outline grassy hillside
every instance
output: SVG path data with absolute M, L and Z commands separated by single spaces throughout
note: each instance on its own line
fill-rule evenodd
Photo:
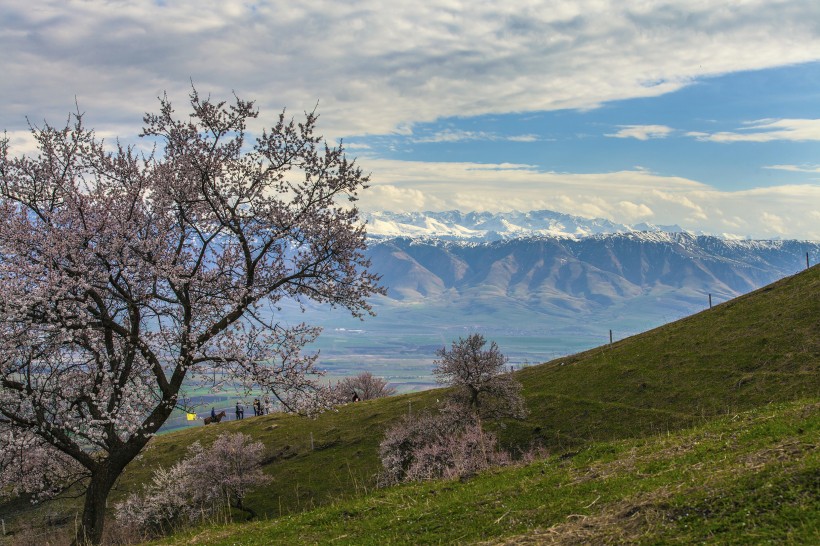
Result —
M 506 436 L 512 441 L 525 441 L 531 433 L 553 448 L 564 449 L 596 440 L 630 437 L 687 426 L 723 413 L 731 413 L 774 401 L 795 399 L 820 394 L 820 266 L 703 312 L 639 335 L 567 358 L 523 370 L 519 374 L 533 415 L 527 423 L 511 427 L 515 432 Z
M 820 403 L 804 401 L 765 407 L 728 416 L 693 429 L 639 439 L 595 443 L 572 456 L 556 455 L 526 466 L 489 472 L 467 481 L 437 481 L 391 488 L 303 513 L 248 524 L 200 529 L 159 542 L 163 544 L 253 545 L 284 544 L 410 544 L 485 542 L 491 544 L 680 544 L 703 543 L 738 544 L 816 544 L 820 537 Z
M 815 397 L 820 388 L 820 266 L 704 312 L 629 339 L 518 372 L 531 413 L 526 421 L 508 423 L 498 432 L 506 448 L 525 448 L 533 442 L 543 444 L 557 457 L 568 456 L 596 442 L 647 437 L 705 423 L 720 415 L 734 415 L 766 404 Z M 442 391 L 435 390 L 346 406 L 312 420 L 280 414 L 171 433 L 154 439 L 145 455 L 128 468 L 111 500 L 137 489 L 158 465 L 169 466 L 185 454 L 186 446 L 198 439 L 207 444 L 217 433 L 247 432 L 265 443 L 268 456 L 266 470 L 274 479 L 270 486 L 253 494 L 246 502 L 264 517 L 278 517 L 340 500 L 359 497 L 372 490 L 374 475 L 380 469 L 376 451 L 384 429 L 400 415 L 434 406 Z M 68 511 L 72 508 L 58 505 L 50 511 Z

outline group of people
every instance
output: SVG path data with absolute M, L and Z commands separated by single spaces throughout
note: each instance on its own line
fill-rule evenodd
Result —
M 255 398 L 252 405 L 254 413 L 254 416 L 260 416 L 269 414 L 271 410 L 271 406 L 269 398 L 266 396 L 263 401 L 258 398 Z M 244 407 L 242 402 L 237 402 L 235 406 L 235 419 L 238 420 L 244 419 Z M 219 422 L 219 416 L 213 406 L 210 413 L 211 421 L 214 422 Z
M 259 398 L 255 398 L 252 405 L 254 413 L 254 416 L 261 416 L 270 413 L 270 401 L 266 396 L 263 402 Z M 244 419 L 244 405 L 240 402 L 236 402 L 235 413 L 237 420 Z

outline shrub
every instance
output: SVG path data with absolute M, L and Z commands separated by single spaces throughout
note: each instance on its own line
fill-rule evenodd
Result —
M 402 482 L 441 478 L 465 477 L 492 466 L 508 463 L 510 457 L 498 450 L 496 438 L 493 434 L 482 431 L 480 420 L 473 414 L 469 414 L 447 407 L 438 415 L 425 414 L 405 417 L 387 431 L 380 445 L 380 454 L 383 470 L 379 481 L 381 485 L 390 485 Z
M 250 488 L 269 482 L 270 478 L 261 471 L 264 447 L 261 442 L 251 442 L 251 436 L 240 434 L 221 434 L 209 449 L 205 449 L 197 441 L 189 447 L 187 458 L 168 469 L 160 468 L 156 470 L 150 484 L 146 486 L 142 495 L 133 494 L 116 506 L 116 517 L 121 524 L 139 529 L 148 535 L 159 535 L 204 520 L 212 519 L 222 512 L 229 513 L 233 507 L 249 514 L 249 519 L 255 516 L 255 512 L 244 504 L 244 499 Z
M 385 379 L 375 376 L 369 372 L 363 372 L 355 376 L 344 378 L 335 385 L 336 397 L 340 403 L 346 403 L 352 401 L 354 393 L 361 401 L 374 399 L 394 395 L 396 391 L 395 387 L 390 387 Z

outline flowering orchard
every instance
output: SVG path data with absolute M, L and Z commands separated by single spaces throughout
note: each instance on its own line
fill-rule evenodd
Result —
M 315 356 L 299 352 L 319 331 L 307 324 L 285 325 L 277 323 L 277 304 L 284 299 L 318 302 L 344 308 L 360 317 L 372 312 L 365 298 L 383 291 L 364 256 L 365 234 L 354 203 L 369 179 L 340 147 L 330 147 L 314 132 L 317 116 L 310 112 L 298 123 L 280 114 L 275 125 L 251 141 L 245 125 L 259 114 L 252 103 L 237 98 L 230 103 L 202 99 L 194 88 L 190 97 L 191 114 L 177 117 L 167 97 L 160 98 L 159 113 L 145 115 L 142 136 L 157 144 L 150 155 L 117 142 L 108 147 L 83 125 L 83 114 L 72 115 L 65 127 L 32 127 L 38 148 L 37 156 L 12 156 L 7 138 L 0 140 L 0 430 L 1 491 L 58 493 L 61 487 L 80 480 L 86 488 L 84 510 L 76 541 L 98 543 L 101 538 L 107 494 L 127 464 L 139 453 L 177 405 L 182 385 L 217 380 L 265 391 L 293 411 L 321 404 L 326 393 L 316 381 Z

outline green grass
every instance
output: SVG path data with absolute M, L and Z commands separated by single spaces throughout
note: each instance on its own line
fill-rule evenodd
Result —
M 533 416 L 524 426 L 541 428 L 536 434 L 551 446 L 560 447 L 600 440 L 645 434 L 692 425 L 703 419 L 776 401 L 812 396 L 820 390 L 820 269 L 816 268 L 711 309 L 625 340 L 540 366 L 525 369 L 519 373 Z M 512 441 L 523 441 L 532 430 L 518 430 Z
M 814 544 L 820 537 L 820 402 L 801 401 L 761 408 L 723 418 L 693 429 L 637 439 L 595 443 L 570 457 L 558 455 L 522 467 L 491 471 L 465 482 L 437 481 L 391 488 L 299 514 L 242 525 L 208 527 L 181 534 L 158 544 L 260 545 L 267 544 L 414 544 L 490 542 L 494 543 L 617 544 L 629 543 Z
M 820 266 L 704 312 L 613 344 L 516 372 L 523 384 L 530 415 L 526 420 L 505 423 L 498 431 L 503 446 L 514 451 L 539 443 L 558 457 L 583 450 L 620 450 L 618 440 L 652 438 L 774 403 L 814 398 L 820 390 Z M 362 513 L 364 509 L 338 508 L 334 503 L 354 498 L 353 504 L 372 502 L 364 495 L 374 493 L 374 476 L 379 470 L 377 451 L 384 430 L 401 415 L 434 406 L 444 393 L 434 390 L 349 405 L 312 419 L 281 415 L 272 415 L 184 430 L 156 437 L 140 460 L 131 463 L 112 496 L 112 503 L 140 487 L 157 466 L 170 466 L 185 454 L 187 446 L 197 439 L 207 444 L 221 432 L 245 432 L 264 442 L 268 459 L 265 469 L 273 478 L 271 485 L 252 494 L 246 502 L 264 518 L 299 518 L 300 511 L 333 505 L 316 514 Z M 399 488 L 422 503 L 446 496 L 452 485 Z M 507 533 L 524 532 L 534 520 L 505 516 L 496 524 L 485 527 L 485 534 L 500 527 Z M 551 502 L 523 498 L 521 510 L 551 513 L 557 508 Z M 511 491 L 519 487 L 517 476 L 526 481 L 526 469 L 502 473 Z M 429 540 L 451 524 L 444 520 L 430 523 Z M 401 493 L 377 491 L 372 499 L 386 498 L 389 507 Z M 468 498 L 460 493 L 452 498 L 454 512 Z M 21 506 L 0 506 L 0 516 L 8 518 L 9 511 Z M 464 536 L 463 541 L 482 540 L 480 532 Z M 561 518 L 553 520 L 538 519 L 540 526 L 557 524 Z M 65 512 L 78 505 L 64 504 L 57 509 Z M 42 518 L 42 510 L 26 516 L 30 519 Z M 504 514 L 502 497 L 495 518 Z M 248 533 L 266 523 L 248 525 Z M 463 487 L 482 487 L 479 480 Z M 508 529 L 512 518 L 521 523 Z M 606 497 L 592 505 L 600 508 Z

